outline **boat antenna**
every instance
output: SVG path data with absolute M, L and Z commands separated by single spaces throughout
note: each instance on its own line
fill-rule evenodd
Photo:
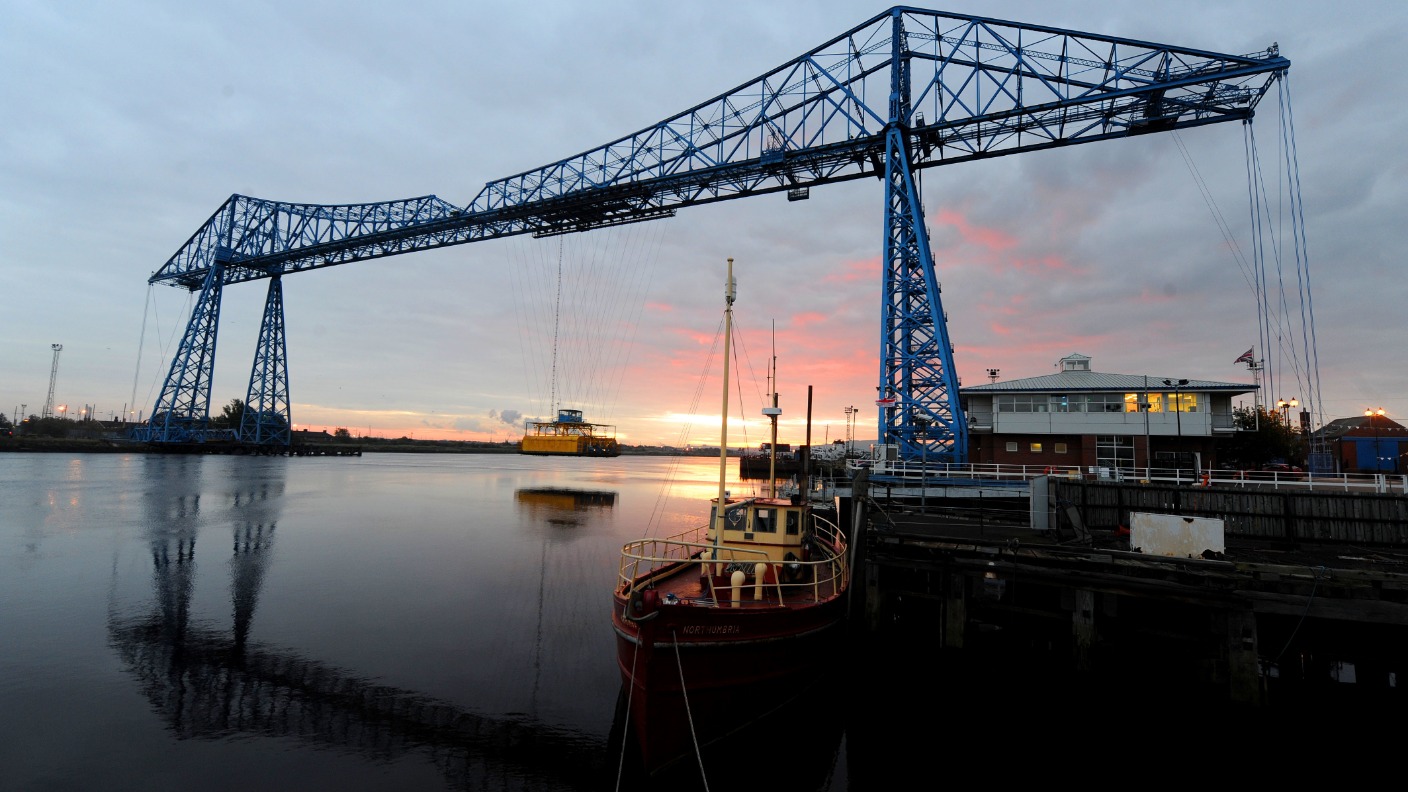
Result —
M 721 418 L 719 487 L 713 535 L 713 542 L 717 548 L 724 529 L 725 512 L 727 504 L 726 482 L 727 470 L 727 437 L 729 373 L 732 308 L 736 295 L 736 286 L 733 274 L 733 258 L 729 256 L 725 293 L 726 302 L 723 357 L 722 413 Z
M 777 421 L 781 411 L 778 405 L 777 380 L 777 358 L 775 346 L 775 319 L 772 331 L 772 345 L 773 351 L 768 379 L 771 398 L 771 406 L 763 409 L 763 414 L 769 417 L 771 426 L 770 461 L 769 477 L 771 482 L 770 487 L 770 497 L 777 498 L 777 481 L 776 468 L 777 446 Z

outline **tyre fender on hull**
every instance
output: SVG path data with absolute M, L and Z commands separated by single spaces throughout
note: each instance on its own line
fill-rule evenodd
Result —
M 639 622 L 652 619 L 660 615 L 657 609 L 658 603 L 658 593 L 653 589 L 641 589 L 633 592 L 629 598 L 626 615 L 627 620 Z

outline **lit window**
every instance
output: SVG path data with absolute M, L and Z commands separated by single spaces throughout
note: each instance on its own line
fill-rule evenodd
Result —
M 1068 453 L 1067 443 L 1053 443 L 1053 449 L 1054 453 L 1059 454 L 1064 454 Z
M 1030 451 L 1033 453 L 1040 453 L 1042 450 L 1042 444 L 1039 442 L 1034 442 L 1030 444 Z
M 1198 397 L 1197 393 L 1174 393 L 1174 395 L 1170 395 L 1168 400 L 1176 406 L 1177 412 L 1184 413 L 1198 413 Z

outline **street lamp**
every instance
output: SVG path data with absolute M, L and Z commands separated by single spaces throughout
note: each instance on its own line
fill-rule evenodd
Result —
M 1180 388 L 1187 385 L 1190 381 L 1187 379 L 1180 379 L 1175 381 L 1168 379 L 1164 379 L 1163 384 L 1174 389 L 1174 409 L 1177 421 L 1177 434 L 1181 440 L 1181 419 L 1182 405 L 1181 401 Z
M 847 417 L 846 457 L 850 457 L 854 452 L 854 447 L 853 440 L 855 415 L 857 411 L 854 406 L 847 406 L 844 410 Z
M 916 415 L 911 418 L 922 437 L 921 454 L 921 513 L 927 513 L 927 459 L 928 431 L 931 421 L 925 416 Z
M 1375 472 L 1381 470 L 1380 459 L 1380 446 L 1379 429 L 1377 424 L 1374 419 L 1385 415 L 1385 409 L 1381 408 L 1367 409 L 1363 412 L 1374 431 L 1374 458 L 1373 468 Z
M 1145 434 L 1146 470 L 1145 479 L 1151 479 L 1152 456 L 1150 445 L 1150 435 L 1149 414 L 1152 404 L 1150 400 L 1148 391 L 1149 387 L 1148 376 L 1144 375 L 1144 390 L 1140 395 L 1141 400 L 1138 404 L 1138 409 L 1143 413 Z M 1137 470 L 1137 457 L 1134 464 Z
M 1293 408 L 1299 405 L 1297 397 L 1292 397 L 1289 401 L 1282 399 L 1277 400 L 1278 415 L 1287 427 L 1291 427 L 1289 415 L 1286 408 Z

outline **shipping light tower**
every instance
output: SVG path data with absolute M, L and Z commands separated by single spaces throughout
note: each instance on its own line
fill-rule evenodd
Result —
M 43 409 L 42 418 L 48 418 L 52 416 L 53 411 L 56 380 L 60 353 L 63 347 L 62 344 L 52 344 L 51 348 L 53 352 L 48 392 L 46 401 Z

